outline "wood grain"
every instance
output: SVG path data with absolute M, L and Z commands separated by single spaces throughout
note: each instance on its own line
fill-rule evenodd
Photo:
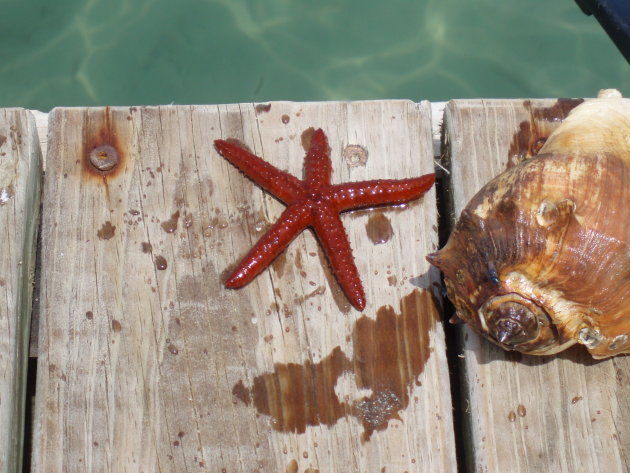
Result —
M 35 255 L 35 237 L 38 224 L 41 172 L 41 156 L 34 119 L 30 113 L 21 109 L 0 109 L 0 232 L 1 236 L 0 267 L 0 472 L 21 472 L 25 406 L 26 365 L 27 357 Z
M 42 244 L 42 287 L 33 471 L 186 472 L 319 471 L 342 472 L 385 471 L 434 472 L 456 471 L 448 375 L 443 334 L 431 289 L 436 277 L 423 256 L 437 247 L 435 191 L 403 208 L 357 211 L 343 217 L 367 293 L 368 306 L 362 314 L 352 309 L 337 286 L 311 233 L 305 231 L 267 270 L 242 290 L 225 290 L 220 281 L 285 208 L 221 158 L 211 144 L 217 138 L 239 140 L 274 165 L 301 177 L 305 141 L 310 127 L 324 127 L 332 147 L 333 181 L 408 177 L 433 171 L 430 106 L 404 101 L 348 103 L 283 103 L 218 106 L 73 109 L 55 109 L 50 116 Z M 110 144 L 119 152 L 119 163 L 109 174 L 98 174 L 85 160 L 92 147 Z
M 463 389 L 467 426 L 465 435 L 470 472 L 535 472 L 546 471 L 569 472 L 581 471 L 598 472 L 616 472 L 629 471 L 630 445 L 630 418 L 627 414 L 630 401 L 630 358 L 622 357 L 596 362 L 578 347 L 552 357 L 520 356 L 508 353 L 481 338 L 467 328 L 462 328 Z M 456 216 L 478 189 L 512 162 L 527 156 L 526 148 L 559 124 L 563 113 L 577 103 L 552 100 L 520 101 L 479 100 L 475 101 L 452 101 L 447 105 L 445 115 L 446 135 L 451 163 L 452 192 Z

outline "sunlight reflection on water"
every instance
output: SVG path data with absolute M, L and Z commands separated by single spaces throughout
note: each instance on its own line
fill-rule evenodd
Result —
M 0 19 L 0 106 L 21 106 L 46 110 L 57 105 L 196 103 L 222 103 L 279 100 L 345 100 L 399 98 L 439 100 L 472 97 L 532 97 L 593 96 L 599 88 L 616 87 L 630 94 L 629 67 L 594 18 L 585 16 L 573 1 L 480 0 L 472 3 L 455 0 L 428 0 L 423 2 L 367 0 L 326 1 L 286 0 L 180 0 L 92 0 L 84 3 L 77 0 L 37 0 L 30 2 L 12 2 Z

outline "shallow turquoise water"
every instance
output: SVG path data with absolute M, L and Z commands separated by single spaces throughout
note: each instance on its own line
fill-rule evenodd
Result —
M 278 100 L 344 100 L 398 98 L 441 100 L 470 97 L 570 97 L 593 96 L 599 88 L 615 87 L 630 96 L 630 68 L 594 18 L 585 16 L 572 0 L 178 0 L 0 0 L 0 106 L 22 106 L 46 111 L 57 105 L 102 105 L 220 103 Z

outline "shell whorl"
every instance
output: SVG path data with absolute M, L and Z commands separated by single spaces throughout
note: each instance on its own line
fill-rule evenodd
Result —
M 630 98 L 606 97 L 586 101 L 571 111 L 560 127 L 555 130 L 548 138 L 538 154 L 553 153 L 576 155 L 598 155 L 604 153 L 613 153 L 625 161 L 630 161 Z
M 510 293 L 503 295 L 499 295 L 490 299 L 479 309 L 480 321 L 485 332 L 498 344 L 507 349 L 530 352 L 542 351 L 557 343 L 558 335 L 552 324 L 549 316 L 544 308 L 516 293 Z

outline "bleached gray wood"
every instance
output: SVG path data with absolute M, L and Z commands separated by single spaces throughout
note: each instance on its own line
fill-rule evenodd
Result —
M 0 109 L 0 310 L 0 472 L 22 472 L 25 405 L 25 388 L 35 252 L 35 237 L 38 223 L 41 175 L 41 156 L 35 121 L 28 111 L 21 109 Z
M 427 334 L 429 346 L 405 348 L 431 351 L 421 374 L 407 387 L 411 402 L 366 442 L 361 439 L 364 429 L 352 414 L 329 425 L 307 426 L 303 433 L 276 431 L 273 419 L 242 400 L 255 379 L 291 362 L 301 367 L 322 362 L 336 349 L 353 358 L 352 334 L 362 317 L 372 320 L 389 305 L 398 313 L 401 300 L 412 294 L 424 294 L 435 278 L 423 256 L 437 247 L 435 190 L 403 209 L 354 212 L 343 217 L 367 292 L 368 306 L 362 314 L 349 307 L 322 261 L 321 253 L 310 231 L 299 236 L 271 268 L 242 290 L 225 290 L 220 281 L 284 208 L 220 157 L 211 144 L 218 138 L 237 138 L 274 165 L 301 177 L 303 158 L 302 133 L 311 127 L 323 127 L 329 136 L 333 162 L 333 182 L 418 175 L 433 171 L 430 106 L 403 101 L 348 103 L 272 103 L 270 108 L 243 105 L 81 109 L 55 109 L 50 116 L 42 245 L 42 291 L 33 472 L 130 472 L 375 471 L 456 472 L 449 384 L 442 327 L 438 322 Z M 89 146 L 103 137 L 119 146 L 125 158 L 115 177 L 92 176 L 83 164 Z M 371 244 L 365 228 L 377 211 L 389 219 L 394 233 L 385 244 Z M 357 387 L 357 379 L 349 372 L 336 379 L 335 391 L 343 403 L 370 395 Z M 344 157 L 343 150 L 354 143 L 369 151 L 365 166 Z M 423 297 L 419 314 L 436 316 L 432 304 Z
M 630 358 L 623 357 L 597 362 L 578 347 L 567 352 L 550 357 L 517 356 L 508 353 L 486 341 L 467 328 L 463 328 L 461 353 L 463 370 L 462 390 L 467 429 L 462 436 L 466 442 L 470 471 L 481 472 L 625 472 L 630 470 Z M 451 163 L 452 193 L 456 217 L 478 189 L 490 179 L 505 169 L 510 158 L 510 146 L 522 123 L 530 123 L 550 131 L 561 122 L 532 117 L 531 109 L 540 111 L 556 104 L 556 100 L 535 100 L 527 108 L 521 100 L 457 100 L 448 103 L 445 114 L 446 135 Z

